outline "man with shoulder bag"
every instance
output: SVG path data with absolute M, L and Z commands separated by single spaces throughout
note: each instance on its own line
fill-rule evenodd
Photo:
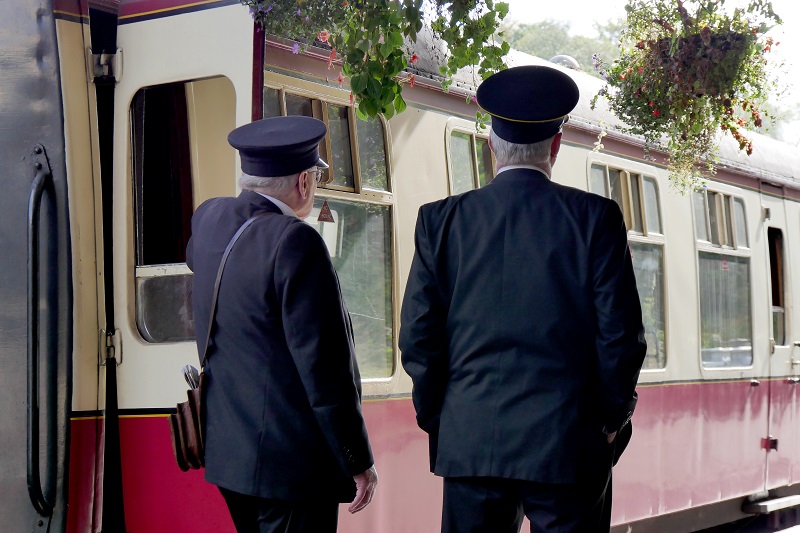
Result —
M 357 512 L 369 503 L 375 491 L 377 476 L 362 414 L 360 377 L 355 355 L 351 323 L 325 243 L 315 229 L 302 221 L 313 208 L 315 190 L 328 164 L 318 157 L 318 145 L 327 132 L 323 122 L 309 117 L 277 117 L 257 121 L 234 130 L 227 139 L 241 154 L 242 175 L 239 182 L 242 192 L 237 198 L 213 198 L 200 205 L 192 220 L 192 235 L 187 248 L 187 263 L 194 273 L 193 302 L 198 348 L 202 355 L 207 331 L 211 325 L 204 371 L 205 403 L 205 480 L 219 486 L 238 532 L 323 533 L 337 531 L 339 502 L 352 502 L 348 511 Z M 220 261 L 232 237 L 249 220 L 249 224 L 230 249 L 219 283 L 215 312 L 212 298 Z

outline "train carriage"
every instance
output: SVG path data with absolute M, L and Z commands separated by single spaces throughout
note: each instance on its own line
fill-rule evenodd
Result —
M 364 412 L 381 478 L 376 500 L 359 515 L 340 514 L 341 531 L 402 533 L 438 530 L 442 482 L 428 472 L 427 438 L 415 425 L 410 379 L 400 367 L 397 343 L 400 301 L 413 254 L 413 230 L 418 208 L 424 203 L 486 185 L 494 175 L 486 132 L 475 129 L 474 78 L 467 72 L 445 93 L 426 54 L 415 66 L 415 84 L 404 89 L 408 110 L 390 119 L 360 120 L 327 49 L 310 46 L 297 55 L 292 44 L 259 32 L 245 7 L 232 0 L 20 0 L 0 25 L 0 102 L 4 115 L 0 136 L 3 177 L 0 284 L 5 308 L 0 317 L 0 427 L 2 491 L 0 521 L 3 531 L 233 531 L 221 496 L 198 472 L 180 473 L 172 458 L 166 418 L 186 393 L 180 367 L 198 361 L 192 326 L 191 277 L 184 258 L 193 209 L 209 197 L 237 194 L 237 155 L 225 138 L 235 126 L 266 116 L 304 114 L 322 119 L 330 130 L 320 149 L 331 164 L 332 183 L 320 188 L 310 221 L 328 245 L 353 321 L 365 395 Z M 757 135 L 750 158 L 723 141 L 720 170 L 700 191 L 681 194 L 671 189 L 661 153 L 646 161 L 640 139 L 620 133 L 618 120 L 604 108 L 591 109 L 589 102 L 601 83 L 587 74 L 567 70 L 581 87 L 581 100 L 567 125 L 553 180 L 615 199 L 624 212 L 644 315 L 648 346 L 631 446 L 615 469 L 613 525 L 620 531 L 692 531 L 800 504 L 800 414 L 797 384 L 800 380 L 800 157 L 794 147 Z M 512 64 L 543 63 L 540 59 L 514 53 Z M 602 127 L 608 130 L 602 151 L 592 150 Z M 334 222 L 316 220 L 325 203 Z

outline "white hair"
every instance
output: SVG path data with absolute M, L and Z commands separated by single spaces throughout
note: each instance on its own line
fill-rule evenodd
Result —
M 520 144 L 512 143 L 501 138 L 491 129 L 490 137 L 495 156 L 496 161 L 503 166 L 512 165 L 539 165 L 550 164 L 550 151 L 553 141 L 553 137 L 531 144 Z
M 242 171 L 239 181 L 239 188 L 247 190 L 254 190 L 280 194 L 289 191 L 296 185 L 298 176 L 300 172 L 289 175 L 274 177 L 266 177 L 252 176 Z

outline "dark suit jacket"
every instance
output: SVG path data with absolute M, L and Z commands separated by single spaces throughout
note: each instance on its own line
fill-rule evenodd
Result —
M 631 417 L 636 400 L 635 387 L 645 352 L 641 311 L 622 214 L 614 201 L 554 183 L 533 169 L 506 170 L 484 188 L 423 206 L 419 212 L 416 230 L 416 248 L 402 308 L 400 338 L 403 365 L 413 381 L 413 398 L 420 427 L 431 435 L 431 470 L 441 476 L 489 476 L 555 483 L 577 482 L 582 474 L 611 467 L 611 451 L 603 432 L 619 429 Z
M 257 193 L 245 191 L 237 198 L 214 198 L 200 205 L 191 221 L 193 233 L 187 249 L 187 263 L 194 273 L 193 298 L 195 325 L 199 350 L 205 339 L 214 282 L 222 254 L 233 234 L 249 217 L 264 212 L 239 238 L 228 259 L 220 286 L 216 317 L 207 367 L 205 480 L 241 494 L 288 500 L 323 498 L 352 501 L 356 491 L 352 476 L 372 466 L 373 460 L 361 411 L 360 398 L 361 390 L 350 322 L 326 245 L 315 230 L 297 218 L 283 215 L 277 206 Z

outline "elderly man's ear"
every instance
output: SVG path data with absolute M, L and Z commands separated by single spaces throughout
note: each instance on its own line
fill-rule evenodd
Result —
M 554 160 L 557 156 L 559 152 L 561 143 L 562 133 L 560 132 L 554 136 L 551 146 L 550 150 L 550 154 L 551 160 Z
M 311 192 L 312 188 L 312 183 L 311 183 L 314 179 L 308 171 L 304 171 L 299 174 L 297 184 L 297 188 L 301 198 L 304 200 L 308 198 L 308 196 Z

